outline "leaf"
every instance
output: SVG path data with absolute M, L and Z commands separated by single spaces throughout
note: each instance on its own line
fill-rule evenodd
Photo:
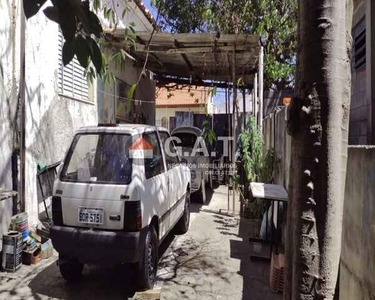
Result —
M 131 102 L 133 99 L 137 85 L 136 83 L 132 85 L 131 86 L 127 92 L 127 112 L 131 111 L 130 110 L 131 104 Z
M 103 63 L 102 58 L 102 54 L 100 49 L 96 41 L 91 38 L 89 38 L 89 39 L 91 46 L 91 59 L 95 67 L 97 73 L 100 74 L 102 70 Z
M 50 6 L 43 10 L 43 11 L 47 18 L 57 23 L 59 23 L 59 10 L 58 8 L 53 6 Z
M 91 55 L 91 51 L 89 43 L 86 39 L 84 39 L 82 35 L 78 35 L 76 39 L 75 48 L 75 53 L 80 64 L 83 68 L 87 68 L 89 61 L 89 59 Z
M 122 13 L 122 18 L 123 20 L 127 11 L 127 7 L 126 9 L 125 7 Z
M 100 10 L 100 3 L 101 5 L 100 0 L 93 0 L 93 9 L 96 11 Z
M 75 14 L 74 14 L 65 8 L 60 8 L 59 11 L 59 18 L 60 22 L 59 22 L 64 38 L 66 41 L 70 41 L 74 39 L 77 28 L 77 24 L 76 21 Z
M 88 1 L 81 2 L 79 1 L 70 1 L 71 5 L 72 11 L 69 11 L 70 15 L 73 11 L 74 12 L 74 15 L 77 16 L 78 20 L 80 21 L 84 28 L 87 33 L 91 33 L 90 26 L 90 24 L 88 14 L 89 8 L 87 8 L 87 3 Z
M 126 59 L 126 52 L 122 49 L 120 50 L 123 61 L 127 60 Z
M 130 29 L 132 33 L 133 34 L 137 33 L 136 32 L 133 26 L 129 26 Z
M 115 25 L 116 21 L 116 15 L 114 10 L 111 10 L 111 15 L 112 21 Z
M 72 41 L 65 41 L 65 42 L 62 49 L 62 54 L 63 62 L 64 66 L 68 65 L 72 60 L 74 57 L 75 53 L 75 49 L 74 40 L 70 40 Z
M 47 1 L 45 0 L 23 0 L 23 2 L 24 12 L 27 19 L 31 18 L 32 17 L 37 14 L 40 9 L 44 4 Z
M 96 15 L 96 14 L 90 11 L 89 18 L 91 32 L 98 38 L 100 38 L 103 31 L 103 29 L 99 19 Z

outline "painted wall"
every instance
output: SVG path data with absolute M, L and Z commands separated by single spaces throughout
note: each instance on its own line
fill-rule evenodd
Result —
M 164 117 L 167 119 L 168 129 L 169 127 L 169 119 L 170 117 L 174 117 L 177 111 L 182 112 L 192 112 L 195 114 L 204 114 L 204 109 L 205 108 L 197 106 L 199 107 L 170 107 L 156 108 L 156 125 L 158 126 L 162 126 L 162 120 Z
M 119 19 L 121 19 L 117 25 L 116 29 L 121 29 L 128 28 L 130 23 L 135 23 L 134 29 L 137 31 L 153 31 L 153 26 L 145 16 L 139 9 L 135 2 L 131 0 L 126 2 L 126 12 L 123 19 L 121 17 L 125 8 L 124 2 L 120 0 L 114 0 L 116 1 L 108 0 L 104 0 L 103 3 L 108 7 L 114 9 Z M 114 28 L 114 24 L 106 19 L 102 15 L 100 19 L 104 28 Z
M 342 246 L 340 270 L 340 300 L 371 300 L 375 299 L 375 195 L 375 147 L 360 146 L 356 147 L 349 147 L 348 156 L 347 171 L 343 221 L 342 242 Z
M 144 117 L 142 122 L 151 125 L 155 125 L 155 83 L 152 73 L 147 72 L 146 76 L 143 76 L 138 84 L 134 97 L 135 100 L 142 100 L 132 102 L 133 112 L 131 118 L 133 123 L 139 123 L 142 113 Z M 134 1 L 126 1 L 126 5 L 127 9 L 123 19 L 121 17 L 125 7 L 124 2 L 118 1 L 107 0 L 103 2 L 109 7 L 114 9 L 117 15 L 121 20 L 117 25 L 116 30 L 121 30 L 129 27 L 130 22 L 135 24 L 134 29 L 137 31 L 153 31 L 153 26 L 140 10 Z M 116 83 L 104 86 L 102 82 L 98 79 L 98 119 L 100 123 L 116 123 L 116 103 L 118 99 L 116 92 Z M 141 68 L 134 66 L 134 62 L 130 57 L 126 57 L 126 59 L 120 70 L 115 74 L 117 78 L 125 82 L 130 86 L 137 82 L 142 70 Z M 104 30 L 108 30 L 114 29 L 114 25 L 102 16 L 100 17 Z
M 26 151 L 26 210 L 29 214 L 30 224 L 35 225 L 44 205 L 39 205 L 40 198 L 38 202 L 36 174 L 38 162 L 46 165 L 56 162 L 62 159 L 72 139 L 74 133 L 79 127 L 97 124 L 97 115 L 95 94 L 91 94 L 93 102 L 83 102 L 59 95 L 58 84 L 58 25 L 50 21 L 41 13 L 27 21 L 26 38 Z
M 12 189 L 12 169 L 11 158 L 14 147 L 15 116 L 17 104 L 18 84 L 20 69 L 19 56 L 20 58 L 20 51 L 19 44 L 15 44 L 20 38 L 20 30 L 18 21 L 20 12 L 15 8 L 13 8 L 13 4 L 16 4 L 16 1 L 0 1 L 0 93 L 0 188 Z M 3 234 L 8 228 L 12 212 L 12 200 L 0 201 L 0 251 L 1 249 L 1 238 Z
M 40 13 L 26 22 L 25 60 L 26 96 L 26 210 L 29 214 L 29 221 L 31 226 L 35 226 L 38 222 L 39 217 L 44 217 L 44 210 L 38 190 L 36 178 L 38 163 L 46 165 L 59 161 L 63 158 L 76 129 L 83 126 L 98 124 L 97 93 L 101 96 L 101 107 L 103 107 L 104 94 L 98 91 L 105 91 L 100 81 L 91 85 L 89 93 L 91 101 L 85 102 L 65 97 L 59 93 L 58 84 L 58 25 L 46 19 L 43 13 Z M 0 149 L 0 187 L 12 189 L 11 156 L 14 148 L 13 141 L 14 124 L 19 82 L 20 58 L 20 0 L 0 1 Z M 155 101 L 155 85 L 149 73 L 140 83 L 135 98 Z M 10 200 L 0 202 L 0 237 L 8 229 L 12 210 L 12 204 Z M 141 70 L 134 70 L 132 61 L 128 59 L 125 71 L 120 71 L 118 77 L 131 84 L 135 82 Z M 127 22 L 137 21 L 140 29 L 144 30 L 149 29 L 151 25 L 146 23 L 140 12 L 135 17 L 134 13 L 128 13 Z M 139 110 L 148 114 L 150 124 L 155 123 L 155 106 L 143 103 L 138 106 Z
M 143 76 L 137 86 L 134 97 L 134 100 L 132 104 L 132 123 L 138 123 L 140 119 L 139 116 L 143 114 L 146 120 L 142 122 L 151 125 L 155 125 L 155 82 L 151 73 L 148 72 L 144 77 Z M 115 123 L 116 121 L 115 113 L 116 107 L 116 101 L 118 97 L 116 93 L 116 83 L 114 82 L 108 85 L 108 84 L 104 86 L 102 82 L 98 79 L 98 84 L 97 93 L 98 97 L 97 101 L 98 105 L 98 119 L 99 123 Z M 116 73 L 116 77 L 126 83 L 130 86 L 137 82 L 142 70 L 134 66 L 134 62 L 128 57 L 121 69 Z

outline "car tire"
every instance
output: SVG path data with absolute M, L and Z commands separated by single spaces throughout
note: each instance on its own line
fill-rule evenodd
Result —
M 211 171 L 208 176 L 206 184 L 207 190 L 212 191 L 213 189 L 213 183 Z
M 184 234 L 188 231 L 190 223 L 190 192 L 188 189 L 186 192 L 185 200 L 185 204 L 184 211 L 182 216 L 176 225 L 176 233 L 179 234 Z
M 137 264 L 137 275 L 138 285 L 139 289 L 143 290 L 152 289 L 156 280 L 157 267 L 158 261 L 158 238 L 154 227 L 152 226 L 149 230 L 146 237 L 143 251 L 141 259 Z
M 200 203 L 204 205 L 206 202 L 206 185 L 204 180 L 202 180 L 199 190 L 196 192 Z
M 82 277 L 82 273 L 84 266 L 84 264 L 80 263 L 76 260 L 72 259 L 69 259 L 61 263 L 59 263 L 59 266 L 60 272 L 63 278 L 68 282 L 73 283 L 79 281 Z

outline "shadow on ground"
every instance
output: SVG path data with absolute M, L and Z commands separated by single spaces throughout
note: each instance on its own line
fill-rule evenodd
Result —
M 194 213 L 199 213 L 202 206 L 205 205 L 205 206 L 209 205 L 212 199 L 215 187 L 212 189 L 206 188 L 206 200 L 205 204 L 202 204 L 197 192 L 191 194 L 191 212 Z
M 247 219 L 241 218 L 239 223 L 238 236 L 242 240 L 231 240 L 230 245 L 231 257 L 236 258 L 240 260 L 240 271 L 238 272 L 243 278 L 243 294 L 242 299 L 245 300 L 251 299 L 274 300 L 282 300 L 282 295 L 274 293 L 270 290 L 270 262 L 260 261 L 252 261 L 249 256 L 254 253 L 254 252 L 249 241 L 251 227 L 251 221 Z M 261 256 L 269 256 L 269 247 L 262 248 Z
M 34 277 L 31 281 L 28 286 L 31 290 L 34 299 L 42 299 L 41 295 L 49 298 L 68 299 L 111 299 L 111 300 L 131 298 L 136 291 L 136 286 L 135 277 L 131 266 L 127 265 L 113 266 L 85 266 L 82 280 L 76 284 L 68 284 L 61 276 L 56 262 L 54 262 Z M 160 246 L 159 251 L 161 261 L 166 251 L 175 238 L 174 234 L 169 234 Z M 16 289 L 9 294 L 18 294 Z

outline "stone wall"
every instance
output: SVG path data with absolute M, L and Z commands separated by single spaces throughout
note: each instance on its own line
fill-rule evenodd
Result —
M 343 221 L 342 244 L 340 271 L 340 300 L 375 300 L 375 195 L 375 147 L 358 146 L 349 148 L 347 170 Z

